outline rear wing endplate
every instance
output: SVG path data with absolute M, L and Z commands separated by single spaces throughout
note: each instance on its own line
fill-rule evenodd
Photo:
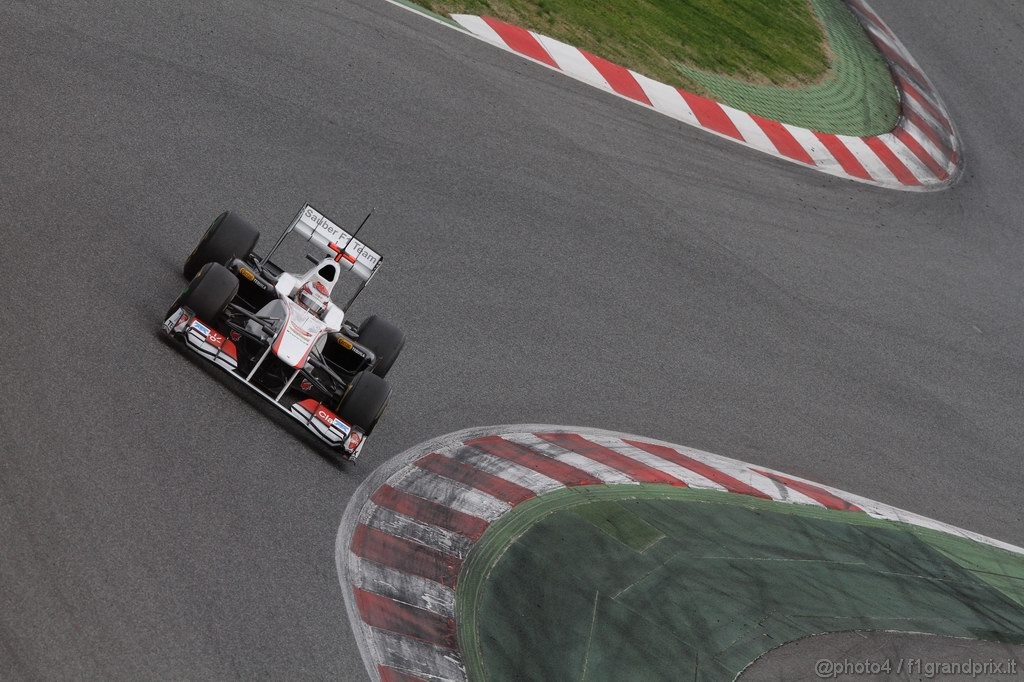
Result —
M 279 239 L 271 253 L 276 250 L 288 235 L 293 232 L 303 237 L 306 241 L 315 245 L 326 254 L 334 254 L 336 260 L 344 270 L 352 271 L 365 283 L 371 278 L 381 264 L 383 259 L 381 255 L 340 227 L 309 204 L 305 204 Z M 270 254 L 264 260 L 269 260 Z

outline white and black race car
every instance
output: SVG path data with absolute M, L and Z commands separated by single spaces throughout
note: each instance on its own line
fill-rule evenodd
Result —
M 406 343 L 401 330 L 373 314 L 356 327 L 345 319 L 350 306 L 381 265 L 381 256 L 352 235 L 306 204 L 264 257 L 253 253 L 260 234 L 256 228 L 233 212 L 224 212 L 215 219 L 184 265 L 184 274 L 191 282 L 169 308 L 162 329 L 201 357 L 218 366 L 305 425 L 332 449 L 347 459 L 356 458 L 387 406 L 391 390 L 385 378 Z M 291 274 L 270 261 L 289 235 L 300 237 L 321 254 L 305 257 L 315 264 L 305 273 Z M 354 294 L 343 307 L 336 305 L 330 297 L 344 272 L 353 273 L 360 281 Z

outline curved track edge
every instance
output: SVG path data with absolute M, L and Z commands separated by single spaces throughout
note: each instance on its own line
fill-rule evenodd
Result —
M 427 680 L 463 680 L 468 679 L 456 635 L 455 590 L 463 560 L 489 525 L 523 501 L 566 487 L 653 483 L 727 492 L 773 502 L 803 505 L 857 514 L 943 533 L 1023 555 L 1024 549 L 848 492 L 733 459 L 671 443 L 613 431 L 552 425 L 530 424 L 470 428 L 423 442 L 390 459 L 363 482 L 346 507 L 336 539 L 335 559 L 351 625 L 370 678 L 381 682 Z
M 907 191 L 932 191 L 944 189 L 955 183 L 963 172 L 962 142 L 942 100 L 929 78 L 897 37 L 864 0 L 844 0 L 888 65 L 899 95 L 901 110 L 897 125 L 889 132 L 872 136 L 853 136 L 816 131 L 759 116 L 660 82 L 555 39 L 490 17 L 455 14 L 449 20 L 403 0 L 386 0 L 394 5 L 420 14 L 440 24 L 455 29 L 542 66 L 669 117 L 728 140 L 812 170 L 879 187 Z

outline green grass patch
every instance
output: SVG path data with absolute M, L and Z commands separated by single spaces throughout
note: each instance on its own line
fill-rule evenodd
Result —
M 812 82 L 824 76 L 830 67 L 824 32 L 807 0 L 584 0 L 418 0 L 420 4 L 439 14 L 463 13 L 490 16 L 549 35 L 664 82 L 699 88 L 680 74 L 675 65 L 680 62 L 705 70 L 758 82 L 787 85 Z
M 721 492 L 652 486 L 621 485 L 564 489 L 524 502 L 492 525 L 469 554 L 459 578 L 456 599 L 458 636 L 471 680 L 555 679 L 576 680 L 671 679 L 708 680 L 733 679 L 746 665 L 773 647 L 816 633 L 856 630 L 887 630 L 1024 643 L 1024 557 L 936 531 L 871 518 L 866 515 L 758 500 Z M 634 543 L 624 537 L 632 528 L 641 534 Z
M 842 0 L 560 0 L 418 0 L 418 4 L 441 15 L 460 13 L 488 16 L 531 29 L 593 53 L 655 79 L 765 117 L 825 132 L 852 135 L 877 135 L 891 130 L 899 120 L 899 98 L 886 63 Z
M 899 96 L 886 63 L 851 12 L 838 0 L 811 0 L 826 28 L 832 59 L 830 72 L 818 82 L 795 88 L 749 82 L 682 64 L 678 64 L 679 71 L 716 99 L 741 110 L 758 114 L 766 118 L 829 133 L 864 136 L 881 134 L 890 131 L 898 122 L 900 111 Z

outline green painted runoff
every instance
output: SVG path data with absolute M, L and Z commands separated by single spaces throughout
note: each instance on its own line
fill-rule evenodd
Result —
M 621 485 L 563 489 L 524 503 L 492 525 L 469 554 L 459 579 L 456 603 L 460 644 L 472 680 L 557 679 L 590 680 L 655 679 L 730 680 L 759 655 L 782 644 L 813 633 L 877 629 L 919 632 L 1001 641 L 1024 642 L 1024 557 L 937 531 L 870 518 L 865 514 L 765 501 L 734 494 L 659 486 Z

